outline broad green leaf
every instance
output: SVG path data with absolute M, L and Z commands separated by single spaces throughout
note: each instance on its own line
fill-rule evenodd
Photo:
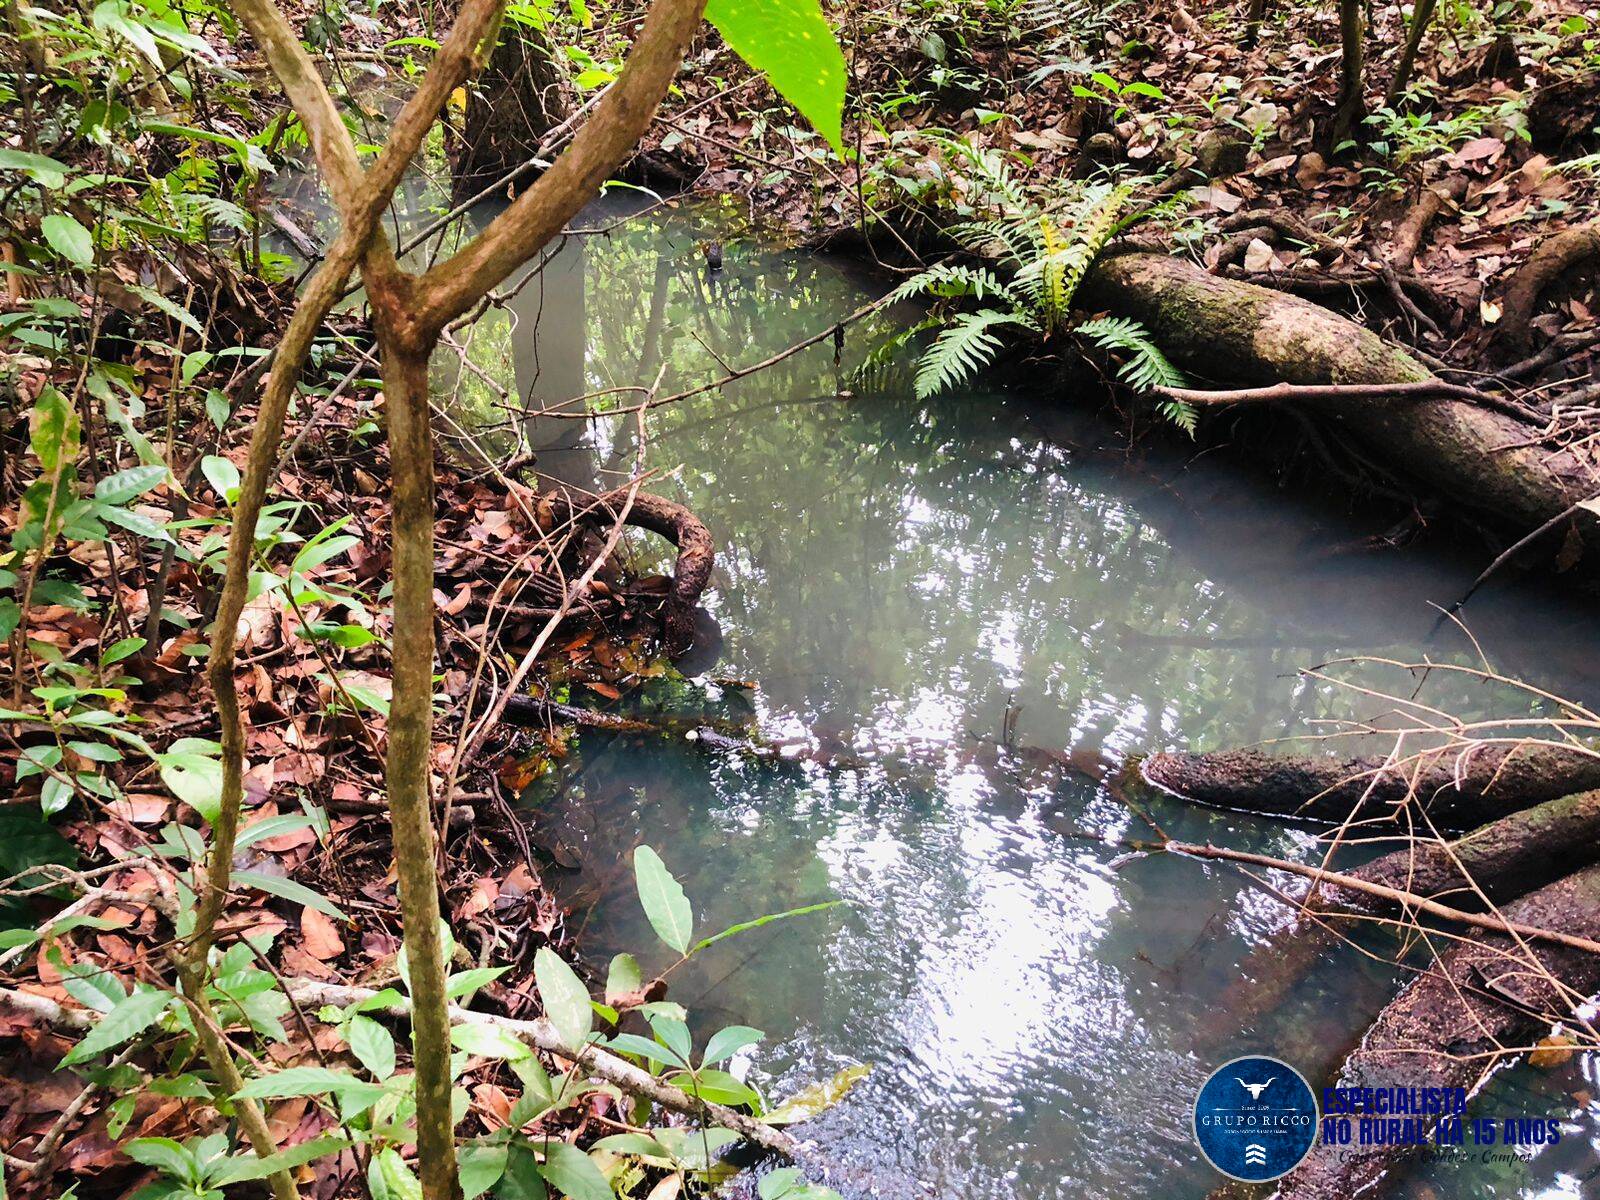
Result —
M 641 845 L 634 851 L 634 867 L 638 892 L 646 915 L 655 931 L 664 943 L 681 954 L 688 953 L 693 924 L 692 909 L 682 887 L 667 869 L 657 853 L 647 845 Z
M 183 1182 L 198 1183 L 201 1174 L 200 1165 L 194 1153 L 172 1138 L 164 1137 L 134 1138 L 122 1146 L 123 1151 L 137 1163 L 155 1168 Z
M 94 264 L 94 252 L 93 237 L 89 230 L 74 218 L 65 214 L 52 214 L 41 219 L 41 230 L 50 247 L 78 267 L 86 268 Z
M 539 1170 L 539 1165 L 531 1148 L 522 1142 L 513 1142 L 509 1145 L 505 1171 L 495 1190 L 496 1200 L 546 1200 L 548 1193 Z
M 63 186 L 69 168 L 55 159 L 38 154 L 0 147 L 0 170 L 11 170 L 22 171 L 46 189 L 54 190 Z
M 776 89 L 824 136 L 837 153 L 842 154 L 842 117 L 847 75 L 843 54 L 817 0 L 709 0 L 704 17 L 717 28 L 730 47 L 753 68 L 766 74 Z
M 529 1047 L 506 1030 L 488 1024 L 466 1023 L 453 1026 L 450 1033 L 452 1045 L 470 1054 L 488 1058 L 514 1060 L 529 1057 L 532 1052 Z
M 541 947 L 535 957 L 535 980 L 547 1016 L 566 1046 L 575 1050 L 582 1046 L 592 1027 L 593 1014 L 587 989 L 569 965 L 549 947 Z
M 474 1200 L 500 1180 L 506 1169 L 508 1157 L 507 1145 L 478 1145 L 462 1146 L 458 1156 L 459 1169 L 458 1176 L 462 1191 L 462 1200 Z
M 386 1148 L 371 1157 L 367 1174 L 368 1187 L 372 1200 L 422 1200 L 422 1189 L 419 1181 L 406 1165 L 397 1151 L 391 1148 Z
M 682 1072 L 670 1077 L 669 1081 L 691 1094 L 711 1102 L 732 1106 L 757 1105 L 760 1098 L 752 1089 L 727 1072 L 714 1069 L 703 1069 L 694 1073 Z
M 30 447 L 40 462 L 42 474 L 47 477 L 70 468 L 79 451 L 79 422 L 77 410 L 67 397 L 55 387 L 47 386 L 41 390 L 30 417 Z
M 711 1066 L 730 1058 L 744 1048 L 759 1043 L 765 1035 L 762 1031 L 747 1026 L 736 1025 L 723 1028 L 711 1037 L 707 1045 L 702 1061 L 703 1065 Z
M 222 498 L 231 505 L 237 498 L 241 484 L 241 476 L 239 470 L 230 460 L 218 455 L 208 455 L 203 458 L 201 466 L 203 475 Z
M 292 1067 L 247 1081 L 237 1094 L 239 1098 L 272 1099 L 325 1095 L 381 1098 L 386 1090 L 378 1085 L 361 1080 L 352 1074 L 319 1067 Z
M 253 871 L 234 871 L 233 881 L 239 886 L 251 887 L 316 910 L 336 919 L 346 919 L 343 911 L 325 897 L 309 888 L 291 880 L 263 874 Z
M 685 1068 L 691 1065 L 669 1048 L 653 1040 L 632 1033 L 619 1033 L 606 1042 L 606 1048 L 618 1053 L 634 1055 L 667 1066 Z
M 631 1154 L 659 1158 L 671 1158 L 670 1152 L 656 1140 L 646 1135 L 635 1133 L 622 1133 L 605 1137 L 594 1144 L 595 1148 L 611 1151 L 615 1153 Z
M 830 1188 L 807 1181 L 799 1168 L 783 1167 L 770 1172 L 759 1180 L 757 1191 L 760 1200 L 840 1200 L 839 1194 Z
M 162 780 L 175 797 L 194 808 L 208 822 L 214 822 L 220 812 L 223 775 L 222 764 L 216 759 L 203 754 L 179 752 L 169 752 L 156 756 Z
M 458 1000 L 485 986 L 507 972 L 511 968 L 505 967 L 497 968 L 471 968 L 448 976 L 446 987 L 447 999 Z
M 564 1142 L 552 1142 L 540 1171 L 546 1181 L 555 1187 L 571 1200 L 613 1200 L 613 1192 L 605 1177 L 591 1159 L 582 1151 Z
M 102 666 L 109 666 L 128 658 L 142 650 L 146 644 L 146 638 L 137 636 L 122 639 L 112 644 L 101 653 L 100 662 Z
M 275 1153 L 265 1158 L 259 1158 L 252 1154 L 235 1156 L 212 1168 L 207 1179 L 212 1186 L 219 1187 L 266 1178 L 278 1171 L 290 1169 L 340 1151 L 351 1144 L 348 1138 L 334 1136 L 324 1136 Z
M 101 1013 L 109 1013 L 127 998 L 128 993 L 114 974 L 92 962 L 68 963 L 62 960 L 58 949 L 52 948 L 49 952 L 50 961 L 61 972 L 63 985 L 71 996 L 86 1007 Z
M 172 994 L 159 990 L 148 989 L 136 991 L 109 1011 L 61 1061 L 62 1067 L 88 1061 L 123 1044 L 152 1026 L 173 1002 Z
M 372 1075 L 381 1082 L 386 1080 L 394 1073 L 396 1062 L 396 1050 L 394 1038 L 384 1026 L 368 1016 L 357 1014 L 350 1019 L 345 1030 L 346 1038 L 353 1054 Z
M 285 814 L 266 818 L 255 822 L 238 834 L 235 848 L 241 850 L 260 841 L 278 837 L 310 827 L 315 827 L 316 823 L 312 817 L 302 814 Z
M 605 999 L 608 1004 L 614 1004 L 623 997 L 638 992 L 642 985 L 642 976 L 638 962 L 632 954 L 620 953 L 611 960 L 605 988 Z
M 760 1118 L 766 1123 L 773 1125 L 792 1124 L 811 1119 L 838 1102 L 873 1069 L 871 1064 L 858 1064 L 843 1069 L 830 1079 L 806 1087 Z
M 149 491 L 164 481 L 168 476 L 168 470 L 164 465 L 135 466 L 115 473 L 100 480 L 95 487 L 95 498 L 104 504 L 121 505 Z

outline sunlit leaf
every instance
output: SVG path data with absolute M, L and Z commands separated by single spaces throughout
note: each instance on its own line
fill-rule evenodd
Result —
M 692 909 L 682 887 L 667 869 L 658 854 L 649 845 L 641 845 L 634 851 L 634 867 L 638 891 L 645 913 L 657 935 L 670 947 L 682 954 L 687 954 L 693 927 Z
M 837 153 L 842 154 L 842 116 L 847 74 L 842 52 L 817 0 L 709 0 L 704 13 L 734 51 L 755 69 L 766 74 L 776 89 L 824 136 Z

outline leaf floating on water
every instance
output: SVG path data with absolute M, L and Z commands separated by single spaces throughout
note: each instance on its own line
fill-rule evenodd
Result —
M 765 1123 L 771 1125 L 787 1125 L 810 1120 L 838 1103 L 857 1084 L 871 1072 L 873 1064 L 865 1063 L 846 1067 L 830 1079 L 810 1085 L 794 1095 L 760 1118 Z
M 1566 1064 L 1575 1055 L 1576 1043 L 1572 1037 L 1557 1032 L 1540 1040 L 1529 1056 L 1529 1062 L 1533 1067 L 1544 1070 L 1552 1069 Z

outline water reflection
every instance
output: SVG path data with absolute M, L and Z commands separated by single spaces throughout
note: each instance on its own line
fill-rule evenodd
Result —
M 1343 554 L 1359 527 L 1182 448 L 1127 451 L 1077 397 L 974 390 L 921 405 L 892 377 L 851 397 L 849 371 L 893 318 L 849 333 L 841 362 L 826 342 L 736 385 L 655 412 L 647 427 L 647 463 L 668 473 L 651 484 L 699 512 L 722 543 L 711 608 L 727 639 L 714 676 L 757 683 L 756 692 L 705 682 L 712 703 L 754 707 L 765 731 L 871 753 L 873 765 L 835 771 L 714 758 L 685 745 L 585 740 L 573 788 L 540 819 L 586 861 L 571 894 L 589 905 L 585 949 L 599 961 L 617 949 L 645 949 L 645 968 L 663 966 L 619 862 L 637 840 L 652 843 L 687 886 L 702 933 L 763 913 L 839 897 L 849 906 L 768 927 L 716 947 L 673 976 L 673 993 L 709 1026 L 738 1020 L 769 1031 L 751 1076 L 777 1095 L 855 1061 L 879 1064 L 870 1081 L 809 1130 L 839 1166 L 847 1195 L 988 1197 L 1201 1196 L 1215 1181 L 1190 1142 L 1187 1105 L 1211 1065 L 1249 1049 L 1274 1050 L 1316 1077 L 1338 1058 L 1386 996 L 1393 978 L 1356 952 L 1337 953 L 1278 1011 L 1243 1030 L 1213 1006 L 1281 910 L 1233 870 L 1164 858 L 1122 859 L 1120 849 L 1078 834 L 1142 838 L 1139 819 L 1088 780 L 1040 779 L 991 751 L 1012 713 L 1020 742 L 1064 751 L 1232 744 L 1304 733 L 1353 699 L 1294 678 L 1296 668 L 1352 651 L 1470 659 L 1473 648 L 1453 630 L 1428 643 L 1436 610 L 1462 591 L 1476 564 L 1436 552 Z M 469 331 L 472 359 L 521 394 L 549 402 L 618 387 L 684 388 L 775 352 L 822 328 L 885 286 L 834 262 L 767 251 L 725 215 L 696 210 L 641 222 L 561 250 L 543 281 Z M 1472 611 L 1474 632 L 1499 666 L 1582 697 L 1595 695 L 1594 628 L 1581 610 L 1535 597 L 1488 597 Z M 543 422 L 528 427 L 543 472 L 591 488 L 625 479 L 637 450 L 630 421 Z M 1512 1171 L 1434 1170 L 1429 1184 L 1452 1196 L 1565 1195 L 1579 1138 Z M 1172 834 L 1308 858 L 1315 844 L 1305 831 L 1167 806 L 1155 815 Z M 1520 1112 L 1576 1112 L 1581 1075 L 1518 1073 Z M 1464 714 L 1499 711 L 1516 700 L 1457 678 L 1429 682 L 1433 699 Z M 458 412 L 498 420 L 495 391 L 469 371 L 454 378 Z M 726 271 L 708 282 L 696 245 L 713 231 L 725 245 Z

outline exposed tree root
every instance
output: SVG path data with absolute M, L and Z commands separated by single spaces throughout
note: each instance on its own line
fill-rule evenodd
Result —
M 1534 310 L 1543 292 L 1569 269 L 1592 260 L 1600 263 L 1600 222 L 1563 230 L 1544 239 L 1513 276 L 1505 292 L 1502 315 L 1498 328 L 1499 339 L 1514 349 L 1525 349 L 1529 339 L 1530 325 Z
M 1600 754 L 1543 745 L 1488 745 L 1468 751 L 1439 751 L 1423 759 L 1390 766 L 1383 758 L 1277 757 L 1252 749 L 1202 753 L 1176 752 L 1154 754 L 1142 762 L 1141 773 L 1148 782 L 1192 801 L 1219 808 L 1268 813 L 1334 823 L 1393 820 L 1400 806 L 1413 796 L 1439 827 L 1469 828 L 1549 800 L 1600 787 Z
M 693 643 L 692 610 L 709 583 L 714 561 L 714 541 L 704 524 L 688 509 L 665 498 L 640 491 L 635 496 L 625 523 L 656 532 L 678 547 L 673 582 L 663 617 L 665 639 L 669 653 L 678 654 Z M 558 490 L 540 498 L 550 503 L 557 522 L 589 518 L 612 522 L 621 506 L 621 499 L 579 497 Z

